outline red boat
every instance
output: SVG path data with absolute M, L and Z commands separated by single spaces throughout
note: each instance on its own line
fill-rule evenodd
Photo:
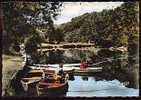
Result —
M 57 95 L 62 94 L 63 94 L 67 92 L 68 90 L 68 78 L 65 76 L 62 80 L 61 78 L 62 81 L 52 78 L 54 77 L 45 78 L 47 79 L 42 79 L 36 86 L 38 95 L 55 96 L 53 95 L 59 94 Z

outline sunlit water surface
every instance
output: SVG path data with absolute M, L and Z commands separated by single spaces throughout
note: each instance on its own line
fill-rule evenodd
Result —
M 115 96 L 120 96 L 124 97 L 129 96 L 139 96 L 139 89 L 128 88 L 126 87 L 121 83 L 117 80 L 116 79 L 111 81 L 102 80 L 100 81 L 96 81 L 94 77 L 88 77 L 88 80 L 84 80 L 83 81 L 82 76 L 75 76 L 75 80 L 73 81 L 69 81 L 69 89 L 66 96 L 69 97 L 98 97 Z

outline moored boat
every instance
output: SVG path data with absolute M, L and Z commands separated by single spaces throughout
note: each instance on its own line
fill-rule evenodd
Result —
M 57 94 L 57 95 L 61 95 L 66 93 L 68 90 L 68 86 L 69 88 L 68 84 L 68 80 L 67 75 L 63 80 L 63 82 L 57 81 L 59 80 L 54 80 L 54 78 L 49 77 L 45 79 L 42 79 L 36 86 L 38 95 L 54 96 Z
M 102 72 L 102 67 L 90 67 L 83 69 L 78 68 L 80 67 L 76 67 L 74 71 L 74 75 L 83 75 L 81 76 L 89 75 L 93 75 L 98 72 Z
M 58 67 L 48 66 L 27 66 L 33 70 L 47 70 L 45 71 L 50 72 L 55 73 L 55 72 L 57 68 Z M 73 67 L 63 67 L 64 72 L 67 73 L 73 73 L 74 70 Z
M 30 70 L 21 80 L 22 86 L 25 92 L 33 92 L 34 89 L 34 92 L 36 88 L 36 84 L 42 79 L 43 70 Z M 46 74 L 50 74 L 52 73 L 48 73 Z
M 38 66 L 40 65 L 36 66 L 29 66 L 27 67 L 31 68 L 32 71 L 42 71 L 43 70 L 49 73 L 55 73 L 56 69 L 57 71 L 57 66 L 51 65 L 49 66 L 45 65 L 47 66 L 43 65 Z M 74 71 L 74 67 L 67 66 L 69 67 L 66 66 L 64 67 L 63 68 L 65 74 L 66 72 L 69 76 L 69 80 L 74 80 L 74 74 L 73 76 Z
M 22 86 L 25 92 L 31 91 L 35 88 L 37 83 L 42 79 L 42 73 L 40 72 L 31 72 L 31 71 L 25 75 L 21 80 Z

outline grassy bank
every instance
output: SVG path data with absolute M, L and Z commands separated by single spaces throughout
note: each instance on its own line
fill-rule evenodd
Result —
M 10 81 L 14 73 L 21 68 L 22 62 L 22 58 L 19 56 L 4 55 L 2 55 L 2 65 L 3 63 L 2 72 L 2 96 L 11 96 L 15 94 L 13 94 L 14 92 L 11 87 L 10 85 Z

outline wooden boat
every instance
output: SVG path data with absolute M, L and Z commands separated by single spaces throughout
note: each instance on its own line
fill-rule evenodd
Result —
M 51 73 L 55 73 L 55 72 L 57 69 L 57 67 L 48 66 L 44 67 L 46 66 L 27 66 L 30 68 L 34 70 L 44 70 Z M 71 67 L 63 67 L 64 72 L 67 73 L 73 73 L 74 69 Z
M 48 77 L 50 78 L 42 79 L 36 86 L 38 95 L 54 96 L 57 94 L 57 95 L 61 95 L 66 93 L 68 90 L 68 78 L 65 77 L 64 82 L 62 82 L 54 80 L 54 78 Z
M 88 67 L 85 69 L 80 69 L 80 67 L 77 67 L 81 64 L 75 64 L 73 65 L 77 65 L 74 67 L 72 67 L 73 64 L 68 64 L 64 64 L 64 67 L 63 68 L 65 73 L 68 73 L 69 75 L 71 79 L 70 80 L 74 78 L 71 78 L 72 77 L 75 75 L 83 75 L 81 76 L 85 75 L 83 76 L 88 75 L 93 75 L 98 72 L 102 72 L 102 67 Z M 47 66 L 43 65 L 38 66 L 40 65 L 36 66 L 30 66 L 31 69 L 36 69 L 37 70 L 41 69 L 46 70 L 49 72 L 53 72 L 54 73 L 57 67 L 57 64 L 52 65 L 50 64 L 51 65 L 47 64 L 50 66 L 45 65 Z
M 51 67 L 43 66 L 38 67 L 40 66 L 29 66 L 33 71 L 37 71 L 35 70 L 43 72 L 41 71 L 43 70 L 49 73 L 55 73 L 55 70 L 57 70 L 57 67 L 49 66 Z M 64 73 L 67 73 L 69 76 L 69 80 L 74 80 L 74 73 L 73 75 L 74 71 L 73 67 L 63 67 Z
M 98 72 L 102 72 L 102 67 L 88 67 L 84 69 L 80 69 L 79 67 L 75 67 L 74 74 L 75 75 L 83 75 L 81 76 L 89 75 L 93 75 Z
M 29 68 L 31 68 L 33 70 L 41 70 L 39 71 L 45 70 L 47 72 L 51 73 L 55 73 L 55 72 L 57 69 L 57 64 L 55 65 L 47 64 L 50 66 L 44 65 L 42 65 L 38 66 L 40 65 L 36 66 L 29 66 Z M 69 80 L 74 80 L 74 74 L 73 76 L 74 70 L 74 68 L 70 66 L 65 66 L 63 67 L 64 73 L 70 74 L 69 75 Z
M 31 93 L 36 91 L 36 84 L 42 79 L 42 75 L 43 71 L 41 70 L 30 70 L 21 80 L 22 88 L 23 86 L 24 91 L 29 93 L 30 95 Z M 53 74 L 51 73 L 46 73 L 49 74 Z

